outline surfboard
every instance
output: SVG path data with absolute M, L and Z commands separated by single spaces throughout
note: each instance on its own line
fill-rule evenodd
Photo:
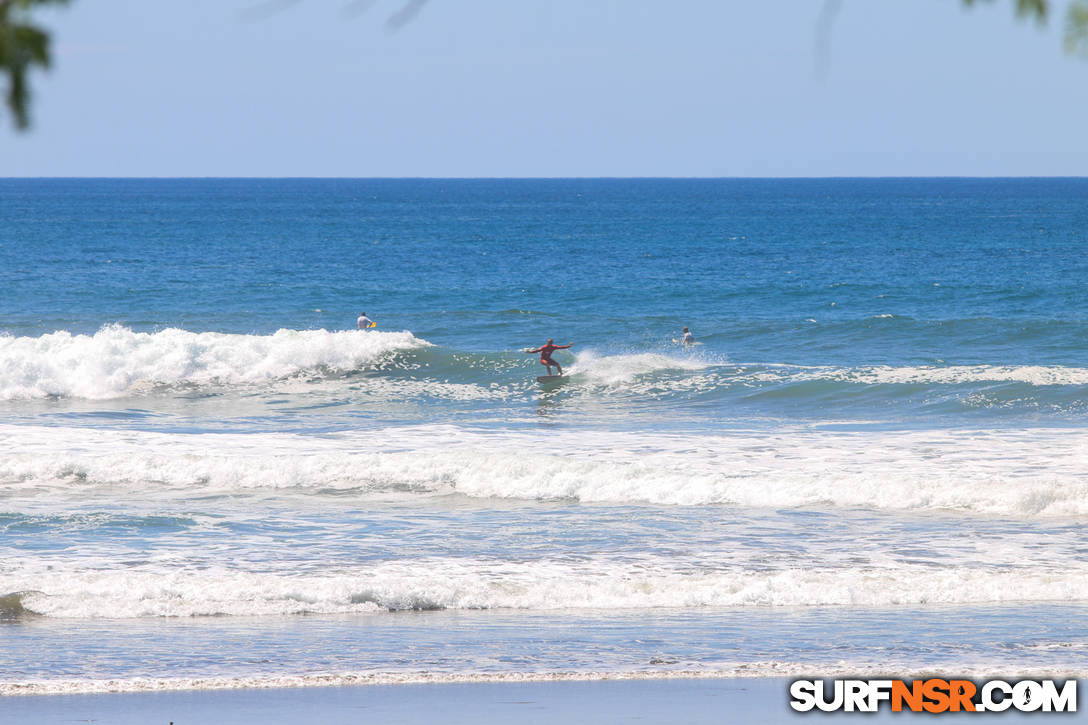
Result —
M 368 325 L 367 329 L 375 328 L 377 327 L 377 323 L 373 321 L 370 321 L 372 322 Z
M 549 375 L 545 376 L 539 376 L 536 378 L 538 382 L 543 383 L 552 383 L 560 381 L 564 379 L 564 376 L 558 375 Z

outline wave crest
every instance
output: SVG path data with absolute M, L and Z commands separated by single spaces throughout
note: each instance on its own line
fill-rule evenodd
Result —
M 250 335 L 207 332 L 198 333 L 172 328 L 151 333 L 135 332 L 119 324 L 103 327 L 93 335 L 74 335 L 64 330 L 37 337 L 0 337 L 0 400 L 36 399 L 52 397 L 108 399 L 146 392 L 160 386 L 199 385 L 244 385 L 285 378 L 307 371 L 351 371 L 380 363 L 396 353 L 430 345 L 407 332 L 296 330 L 282 329 L 271 335 Z

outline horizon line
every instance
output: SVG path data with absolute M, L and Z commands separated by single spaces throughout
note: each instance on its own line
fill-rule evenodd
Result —
M 39 180 L 302 180 L 437 181 L 536 181 L 559 180 L 692 180 L 924 180 L 975 180 L 979 179 L 1000 180 L 1062 179 L 1073 180 L 1088 179 L 1088 175 L 852 175 L 830 176 L 573 176 L 266 176 L 105 176 L 76 175 L 72 176 L 0 176 L 0 181 Z

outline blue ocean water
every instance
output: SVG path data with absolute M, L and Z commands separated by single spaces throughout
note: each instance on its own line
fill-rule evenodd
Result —
M 0 692 L 64 692 L 122 688 L 224 686 L 461 678 L 951 671 L 1088 673 L 1088 636 L 1076 625 L 1088 611 L 1088 179 L 590 180 L 218 180 L 0 179 L 0 636 Z M 574 347 L 554 354 L 567 376 L 543 386 L 534 348 L 550 337 Z M 354 330 L 360 311 L 379 322 L 376 331 Z M 677 344 L 686 325 L 700 344 Z

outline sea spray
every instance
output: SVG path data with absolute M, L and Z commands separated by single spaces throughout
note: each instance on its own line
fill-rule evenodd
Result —
M 34 338 L 6 336 L 0 337 L 0 400 L 51 397 L 106 399 L 144 392 L 158 386 L 210 385 L 237 386 L 287 378 L 302 371 L 346 371 L 367 368 L 396 353 L 429 345 L 408 332 L 373 332 L 310 330 L 281 330 L 270 335 L 244 335 L 189 331 L 171 328 L 152 333 L 136 332 L 119 325 L 107 325 L 93 335 L 74 335 L 64 330 Z

